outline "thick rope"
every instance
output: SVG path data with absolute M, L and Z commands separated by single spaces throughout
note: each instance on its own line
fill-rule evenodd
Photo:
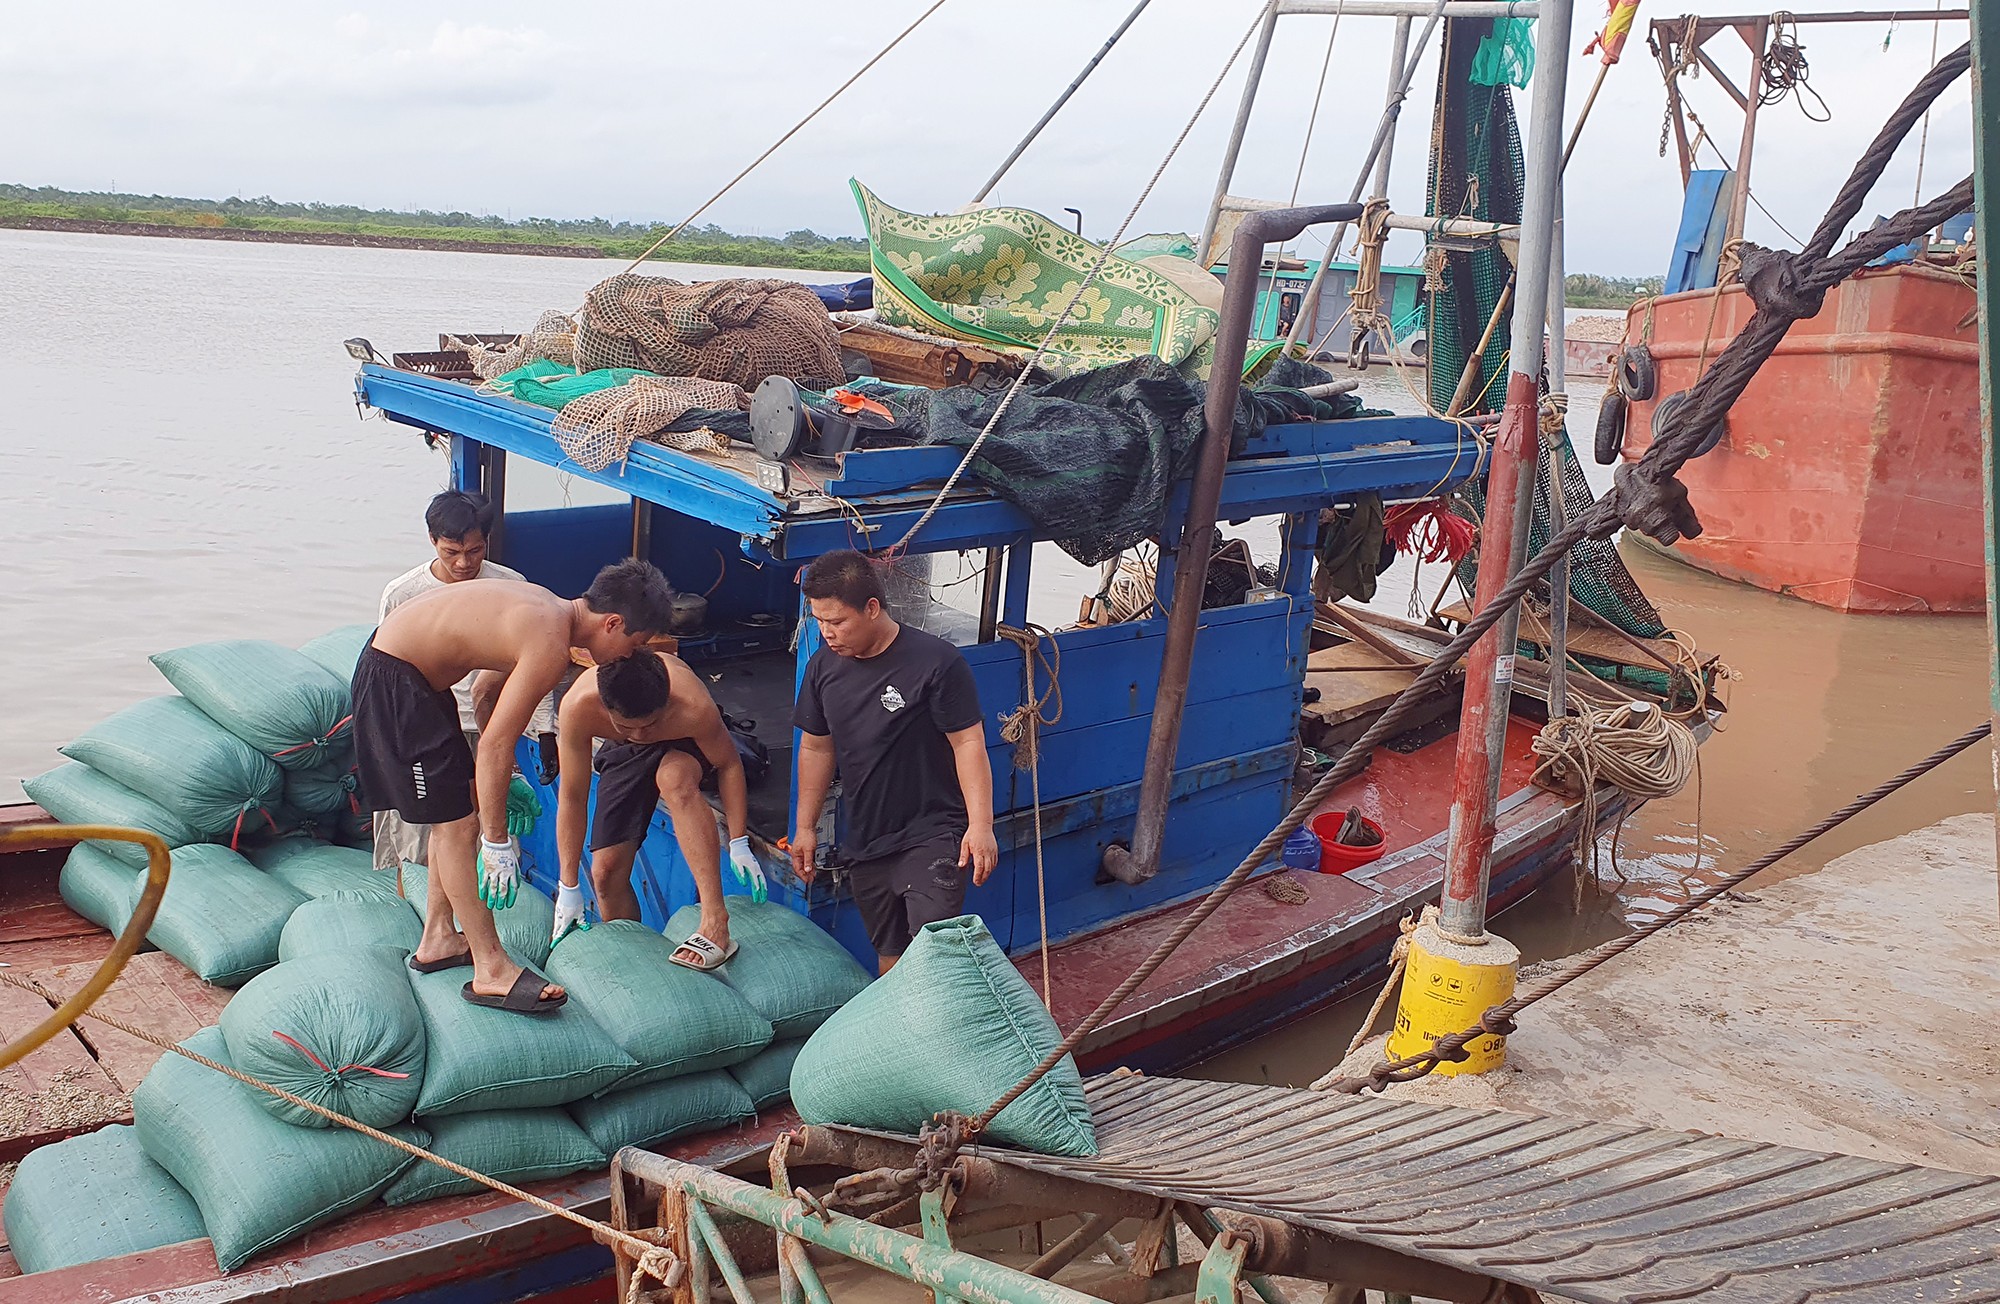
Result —
M 816 117 L 939 9 L 947 0 L 935 0 L 935 2 L 782 136 L 684 219 L 656 241 L 624 270 L 627 274 L 639 267 L 665 244 L 690 225 Z
M 1597 786 L 1604 782 L 1642 801 L 1677 795 L 1696 771 L 1698 743 L 1692 730 L 1648 702 L 1634 702 L 1605 709 L 1588 707 L 1576 714 L 1552 718 L 1530 743 L 1539 760 L 1530 781 L 1565 792 L 1576 787 L 1582 807 L 1575 858 L 1573 908 L 1580 910 L 1585 879 L 1597 876 Z
M 191 1050 L 151 1030 L 93 1009 L 82 1015 L 164 1050 L 174 1053 L 317 1116 L 381 1142 L 393 1148 L 587 1229 L 599 1243 L 625 1250 L 643 1265 L 664 1252 L 659 1246 L 448 1159 Z M 63 999 L 34 980 L 0 970 L 0 981 L 29 993 L 58 1006 Z M 651 1274 L 664 1282 L 665 1276 Z
M 1676 924 L 1814 840 L 1991 735 L 1991 722 L 1984 722 L 1756 859 L 1744 868 L 1709 885 L 1656 920 L 1587 952 L 1557 972 L 1533 983 L 1507 1001 L 1487 1009 L 1474 1027 L 1438 1039 L 1427 1052 L 1376 1065 L 1366 1076 L 1322 1079 L 1313 1086 L 1352 1094 L 1422 1077 L 1443 1062 L 1461 1062 L 1468 1057 L 1464 1045 L 1481 1036 L 1511 1034 L 1515 1015 L 1661 931 Z
M 1022 649 L 1024 669 L 1024 701 L 1002 721 L 1001 738 L 1015 747 L 1014 766 L 1030 772 L 1036 863 L 1043 1001 L 1052 1012 L 1052 990 L 1042 812 L 1039 790 L 1039 736 L 1042 726 L 1056 724 L 1064 714 L 1059 677 L 1061 645 L 1041 627 L 1030 624 L 1020 629 L 1000 624 L 996 629 L 998 636 L 1014 643 Z M 1046 674 L 1049 689 L 1037 695 L 1036 668 L 1038 662 Z M 1041 652 L 1042 639 L 1047 638 L 1054 655 L 1052 661 Z M 1046 712 L 1051 700 L 1054 704 L 1053 715 Z
M 1638 528 L 1668 545 L 1699 526 L 1674 475 L 1694 455 L 1704 433 L 1739 396 L 1794 320 L 1817 311 L 1818 304 L 1774 294 L 1694 385 L 1674 429 L 1659 432 L 1639 463 L 1621 467 L 1612 488 L 1537 553 L 1476 613 L 1264 839 L 1182 919 L 1145 960 L 1063 1039 L 1062 1043 L 977 1118 L 970 1129 L 975 1135 L 1065 1058 L 1121 1006 L 1272 855 L 1334 789 L 1366 767 L 1375 747 L 1392 736 L 1462 657 L 1584 537 L 1610 538 L 1619 528 Z M 1970 65 L 1969 42 L 1922 79 L 1865 152 L 1805 251 L 1797 255 L 1768 254 L 1808 285 L 1830 286 L 1888 250 L 1970 206 L 1971 178 L 1925 208 L 1908 210 L 1856 238 L 1835 259 L 1825 256 L 1838 234 L 1854 216 L 1900 140 L 1942 90 Z
M 941 488 L 910 529 L 890 548 L 891 554 L 902 551 L 933 517 L 954 490 L 988 436 L 993 432 L 1056 336 L 1068 323 L 1079 301 L 1096 280 L 1146 201 L 1198 122 L 1264 17 L 1261 9 L 1241 39 L 1112 236 L 1101 249 L 1095 261 L 1039 343 L 1035 351 L 1014 378 L 987 421 Z

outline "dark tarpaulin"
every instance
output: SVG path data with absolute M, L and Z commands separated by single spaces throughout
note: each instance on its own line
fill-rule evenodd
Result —
M 972 462 L 968 474 L 1026 513 L 1069 554 L 1084 564 L 1099 564 L 1162 530 L 1169 487 L 1191 473 L 1203 425 L 1205 389 L 1156 357 L 1143 357 L 1034 388 L 1022 388 Z M 1305 398 L 1296 388 L 1331 379 L 1319 368 L 1282 358 L 1259 389 L 1242 391 L 1232 436 L 1233 455 L 1249 436 L 1276 422 L 1358 415 L 1360 401 L 1349 393 L 1328 403 Z M 962 386 L 935 392 L 903 390 L 878 395 L 894 409 L 905 432 L 925 442 L 969 449 L 989 420 L 1002 395 Z

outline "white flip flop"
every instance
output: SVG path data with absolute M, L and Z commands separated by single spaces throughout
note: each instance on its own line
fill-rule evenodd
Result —
M 737 954 L 740 944 L 733 939 L 726 954 L 701 933 L 696 932 L 679 944 L 670 958 L 672 963 L 701 972 L 713 972 L 725 965 Z M 683 959 L 684 951 L 692 951 L 698 956 L 698 960 Z

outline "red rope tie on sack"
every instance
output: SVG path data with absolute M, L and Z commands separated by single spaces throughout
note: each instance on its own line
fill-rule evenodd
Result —
M 1385 535 L 1398 552 L 1417 556 L 1425 562 L 1448 561 L 1456 565 L 1471 551 L 1478 537 L 1474 523 L 1450 511 L 1443 499 L 1433 498 L 1422 502 L 1398 504 L 1387 509 L 1384 520 Z
M 273 1030 L 272 1035 L 292 1047 L 323 1072 L 339 1075 L 355 1069 L 384 1078 L 395 1079 L 407 1079 L 410 1074 L 385 1070 L 362 1064 L 348 1064 L 337 1070 L 330 1068 L 323 1060 L 294 1038 L 281 1031 Z
M 273 753 L 273 760 L 280 760 L 285 757 L 313 749 L 323 749 L 330 747 L 341 730 L 350 726 L 353 718 L 351 714 L 336 722 L 329 730 L 326 735 Z

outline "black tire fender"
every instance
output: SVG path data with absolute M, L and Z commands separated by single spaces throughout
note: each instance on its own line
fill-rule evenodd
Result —
M 1627 414 L 1627 403 L 1622 393 L 1615 389 L 1608 389 L 1601 403 L 1595 433 L 1594 451 L 1595 461 L 1600 465 L 1612 465 L 1618 461 L 1623 451 Z
M 1675 420 L 1675 415 L 1688 399 L 1689 391 L 1677 391 L 1660 400 L 1652 415 L 1652 427 L 1653 439 L 1657 442 L 1663 431 Z M 1698 457 L 1705 455 L 1717 446 L 1727 432 L 1727 416 L 1718 420 L 1706 431 L 1690 457 Z
M 1654 358 L 1648 346 L 1642 342 L 1626 346 L 1618 355 L 1616 379 L 1619 392 L 1630 402 L 1644 402 L 1654 397 L 1657 385 L 1657 372 Z

